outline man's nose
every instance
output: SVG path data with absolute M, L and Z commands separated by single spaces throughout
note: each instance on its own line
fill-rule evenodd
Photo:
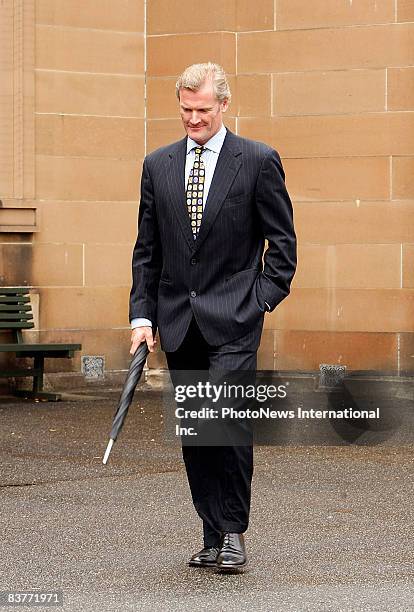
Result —
M 191 119 L 191 123 L 192 125 L 196 125 L 200 120 L 197 111 L 192 111 Z

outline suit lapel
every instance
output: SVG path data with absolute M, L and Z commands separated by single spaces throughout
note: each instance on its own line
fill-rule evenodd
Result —
M 171 198 L 171 202 L 174 209 L 183 234 L 191 250 L 194 250 L 194 240 L 189 217 L 188 210 L 186 205 L 185 190 L 185 171 L 186 149 L 187 137 L 178 142 L 175 150 L 169 153 L 169 159 L 167 163 L 167 167 L 166 178 Z
M 195 248 L 198 249 L 207 236 L 213 224 L 227 194 L 240 168 L 242 162 L 241 155 L 241 150 L 237 143 L 237 139 L 231 132 L 227 131 L 226 137 L 220 152 L 217 162 L 205 207 L 198 236 L 195 242 Z

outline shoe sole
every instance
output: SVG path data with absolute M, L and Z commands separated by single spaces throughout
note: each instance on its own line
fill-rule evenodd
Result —
M 213 568 L 217 568 L 217 564 L 215 563 L 199 563 L 190 561 L 188 564 L 191 567 Z
M 242 564 L 234 565 L 226 565 L 216 564 L 216 568 L 221 571 L 226 572 L 237 572 L 238 570 L 242 570 L 246 568 L 247 564 L 247 561 Z

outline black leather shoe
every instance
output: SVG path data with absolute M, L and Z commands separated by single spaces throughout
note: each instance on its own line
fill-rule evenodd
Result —
M 219 548 L 215 547 L 206 547 L 191 557 L 189 564 L 190 566 L 205 567 L 216 567 L 216 561 L 219 550 Z
M 247 562 L 247 558 L 246 553 L 243 534 L 225 532 L 222 537 L 221 546 L 218 554 L 216 564 L 217 568 L 221 570 L 236 570 L 245 566 Z

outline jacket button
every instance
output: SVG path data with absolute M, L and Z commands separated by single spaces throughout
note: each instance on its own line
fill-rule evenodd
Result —
M 192 258 L 190 262 L 192 264 L 190 265 L 195 265 L 197 263 L 197 259 L 193 258 Z
M 195 298 L 197 294 L 196 293 L 195 291 L 191 291 L 190 294 L 191 297 L 194 298 Z

